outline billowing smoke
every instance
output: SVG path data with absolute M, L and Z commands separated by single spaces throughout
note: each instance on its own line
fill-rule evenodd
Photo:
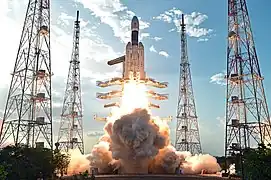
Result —
M 100 138 L 100 142 L 94 146 L 90 156 L 88 158 L 92 167 L 96 167 L 100 173 L 111 173 L 117 169 L 119 174 L 145 174 L 149 173 L 158 174 L 172 174 L 181 169 L 184 174 L 200 174 L 204 170 L 209 173 L 214 173 L 220 171 L 220 168 L 215 158 L 209 155 L 199 155 L 191 156 L 191 153 L 187 152 L 177 152 L 174 147 L 170 145 L 169 134 L 169 128 L 166 123 L 158 119 L 152 119 L 147 110 L 143 109 L 136 109 L 130 114 L 125 115 L 115 121 L 109 121 L 104 128 L 106 134 Z
M 120 108 L 112 109 L 111 116 L 107 118 L 107 122 L 104 128 L 104 134 L 100 138 L 98 144 L 95 145 L 90 154 L 85 157 L 85 161 L 79 162 L 81 166 L 75 166 L 75 163 L 70 163 L 75 167 L 82 172 L 90 168 L 97 168 L 99 173 L 106 174 L 118 173 L 119 174 L 146 174 L 150 173 L 155 174 L 173 174 L 181 171 L 185 174 L 200 174 L 203 170 L 208 173 L 214 173 L 220 171 L 220 168 L 215 158 L 209 155 L 198 155 L 192 156 L 190 152 L 177 152 L 170 142 L 170 133 L 167 121 L 163 121 L 158 117 L 153 117 L 148 108 L 148 98 L 146 95 L 146 88 L 144 84 L 139 84 L 135 82 L 131 82 L 124 85 Z
M 232 174 L 236 174 L 235 165 L 236 164 L 231 164 L 229 168 L 229 173 Z
M 154 158 L 158 154 L 159 150 L 168 145 L 169 141 L 168 137 L 164 136 L 163 132 L 155 122 L 151 118 L 146 109 L 137 109 L 130 114 L 122 116 L 121 118 L 115 121 L 111 121 L 106 124 L 105 128 L 106 134 L 100 139 L 100 143 L 93 148 L 91 155 L 89 158 L 91 162 L 91 166 L 98 168 L 99 172 L 104 172 L 111 169 L 116 162 L 112 162 L 113 160 L 117 160 L 118 164 L 120 164 L 119 172 L 127 174 L 132 173 L 141 173 L 145 174 L 148 173 L 148 167 L 150 159 Z M 118 166 L 115 164 L 115 168 Z
M 85 155 L 82 155 L 80 151 L 77 149 L 73 150 L 70 150 L 69 153 L 71 156 L 70 163 L 67 172 L 68 175 L 79 174 L 81 172 L 85 172 L 83 171 L 89 170 L 89 160 L 86 158 L 89 156 Z
M 181 168 L 183 173 L 186 174 L 200 174 L 204 169 L 205 173 L 213 174 L 221 170 L 221 169 L 216 160 L 217 159 L 208 154 L 198 154 L 200 155 L 191 156 L 191 155 L 185 158 L 180 167 Z
M 174 147 L 169 145 L 169 146 L 164 147 L 164 148 L 159 150 L 159 152 L 155 158 L 150 162 L 149 171 L 150 173 L 159 174 L 166 174 L 170 173 L 171 174 L 175 173 L 177 167 L 177 169 L 179 169 L 181 160 L 177 154 Z

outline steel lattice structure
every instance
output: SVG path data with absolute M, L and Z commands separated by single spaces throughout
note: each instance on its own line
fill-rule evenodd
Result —
M 193 154 L 197 154 L 202 152 L 198 124 L 198 120 L 196 112 L 195 101 L 193 93 L 191 73 L 190 70 L 190 66 L 188 58 L 187 47 L 186 26 L 184 23 L 184 15 L 182 15 L 181 28 L 181 50 L 180 48 L 181 53 L 180 74 L 179 90 L 179 94 L 177 112 L 177 120 L 176 135 L 175 148 L 180 151 L 189 151 Z
M 30 147 L 46 147 L 53 148 L 52 131 L 52 117 L 51 84 L 51 63 L 50 40 L 50 0 L 30 0 L 28 5 L 24 24 L 14 69 L 12 74 L 12 78 L 7 98 L 4 114 L 0 137 L 0 144 L 7 143 L 16 144 L 14 145 L 24 144 Z
M 74 23 L 74 32 L 73 47 L 71 59 L 69 69 L 68 76 L 65 93 L 64 98 L 63 106 L 61 115 L 61 119 L 59 133 L 58 137 L 59 149 L 66 151 L 66 152 L 70 149 L 80 148 L 79 149 L 83 155 L 84 153 L 83 133 L 82 112 L 81 90 L 80 75 L 79 47 L 80 31 L 79 11 L 77 11 L 77 17 Z
M 261 73 L 258 59 L 252 33 L 246 2 L 245 0 L 228 0 L 228 32 L 227 65 L 227 73 L 226 77 L 227 83 L 226 108 L 225 151 L 225 156 L 228 157 L 237 154 L 242 154 L 243 150 L 257 146 L 258 143 L 263 143 L 267 140 L 270 140 L 270 134 L 269 130 L 270 124 L 270 118 L 263 85 L 263 78 Z

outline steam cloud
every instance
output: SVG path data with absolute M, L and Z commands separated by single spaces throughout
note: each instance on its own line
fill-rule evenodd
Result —
M 99 139 L 99 143 L 94 146 L 90 155 L 86 156 L 84 161 L 80 162 L 80 167 L 75 166 L 77 170 L 85 171 L 92 167 L 98 168 L 99 173 L 113 173 L 116 169 L 119 174 L 146 174 L 150 173 L 157 174 L 172 174 L 176 172 L 176 170 L 181 170 L 183 174 L 200 174 L 204 170 L 209 173 L 215 173 L 221 170 L 215 158 L 207 154 L 203 155 L 201 154 L 192 156 L 190 152 L 179 152 L 170 144 L 169 133 L 169 128 L 166 122 L 152 118 L 146 109 L 136 109 L 131 113 L 123 116 L 115 121 L 113 120 L 108 121 L 104 128 L 105 134 Z M 74 161 L 70 164 L 79 163 Z M 71 175 L 75 172 L 69 171 Z M 73 170 L 73 167 L 68 168 Z

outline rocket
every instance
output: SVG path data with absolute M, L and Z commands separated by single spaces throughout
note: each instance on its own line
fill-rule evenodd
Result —
M 135 16 L 134 16 L 131 22 L 131 42 L 128 42 L 127 46 L 126 44 L 126 51 L 124 67 L 124 79 L 138 79 L 142 80 L 145 79 L 144 57 L 144 47 L 141 41 L 140 43 L 138 38 L 139 34 L 139 21 L 137 17 Z
M 138 19 L 135 15 L 132 19 L 131 24 L 131 41 L 127 43 L 126 48 L 126 53 L 125 55 L 110 61 L 108 61 L 108 65 L 112 65 L 123 62 L 123 79 L 128 80 L 133 80 L 131 79 L 138 80 L 143 80 L 147 77 L 146 76 L 144 65 L 144 47 L 142 43 L 143 42 L 139 42 L 139 21 Z
M 126 82 L 130 80 L 135 80 L 146 85 L 155 87 L 160 88 L 166 88 L 168 83 L 166 82 L 159 82 L 146 76 L 145 69 L 144 47 L 142 43 L 143 42 L 139 42 L 139 21 L 136 15 L 132 18 L 131 25 L 131 38 L 130 42 L 127 43 L 125 51 L 125 55 L 119 57 L 114 59 L 107 62 L 107 64 L 111 66 L 117 64 L 122 63 L 123 66 L 122 77 L 113 78 L 110 80 L 104 82 L 100 81 L 97 81 L 97 86 L 102 87 L 106 87 L 114 85 L 121 85 Z M 103 99 L 104 99 L 104 95 L 103 98 L 101 97 Z
M 139 42 L 139 22 L 138 17 L 134 16 L 131 22 L 131 40 L 127 43 L 125 51 L 125 55 L 119 57 L 115 59 L 108 61 L 107 64 L 111 66 L 122 62 L 123 68 L 122 77 L 116 77 L 106 81 L 97 81 L 97 86 L 104 88 L 115 85 L 121 85 L 123 88 L 123 84 L 130 80 L 135 80 L 140 83 L 144 83 L 145 85 L 154 87 L 159 88 L 166 88 L 169 84 L 166 82 L 159 82 L 153 79 L 146 76 L 145 70 L 144 47 L 142 43 L 143 42 Z M 120 91 L 113 91 L 105 93 L 97 93 L 97 98 L 102 99 L 110 99 L 123 96 L 122 90 Z M 168 99 L 168 94 L 159 94 L 152 91 L 146 91 L 147 95 L 152 98 L 156 100 L 164 100 Z M 119 103 L 112 103 L 104 105 L 105 108 L 115 106 L 119 106 Z M 150 103 L 149 107 L 159 108 L 161 106 Z

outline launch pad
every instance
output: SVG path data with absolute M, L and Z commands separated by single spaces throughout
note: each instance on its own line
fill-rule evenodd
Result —
M 157 175 L 150 174 L 152 175 L 148 174 L 146 175 L 97 175 L 95 176 L 95 180 L 135 180 L 140 180 L 144 178 L 144 180 L 178 180 L 176 179 L 183 180 L 199 180 L 197 179 L 204 180 L 216 180 L 229 179 L 215 176 L 201 175 L 173 175 L 155 174 Z M 73 176 L 68 176 L 70 177 L 66 177 L 60 178 L 67 180 L 76 178 Z M 91 177 L 87 178 L 91 180 Z

